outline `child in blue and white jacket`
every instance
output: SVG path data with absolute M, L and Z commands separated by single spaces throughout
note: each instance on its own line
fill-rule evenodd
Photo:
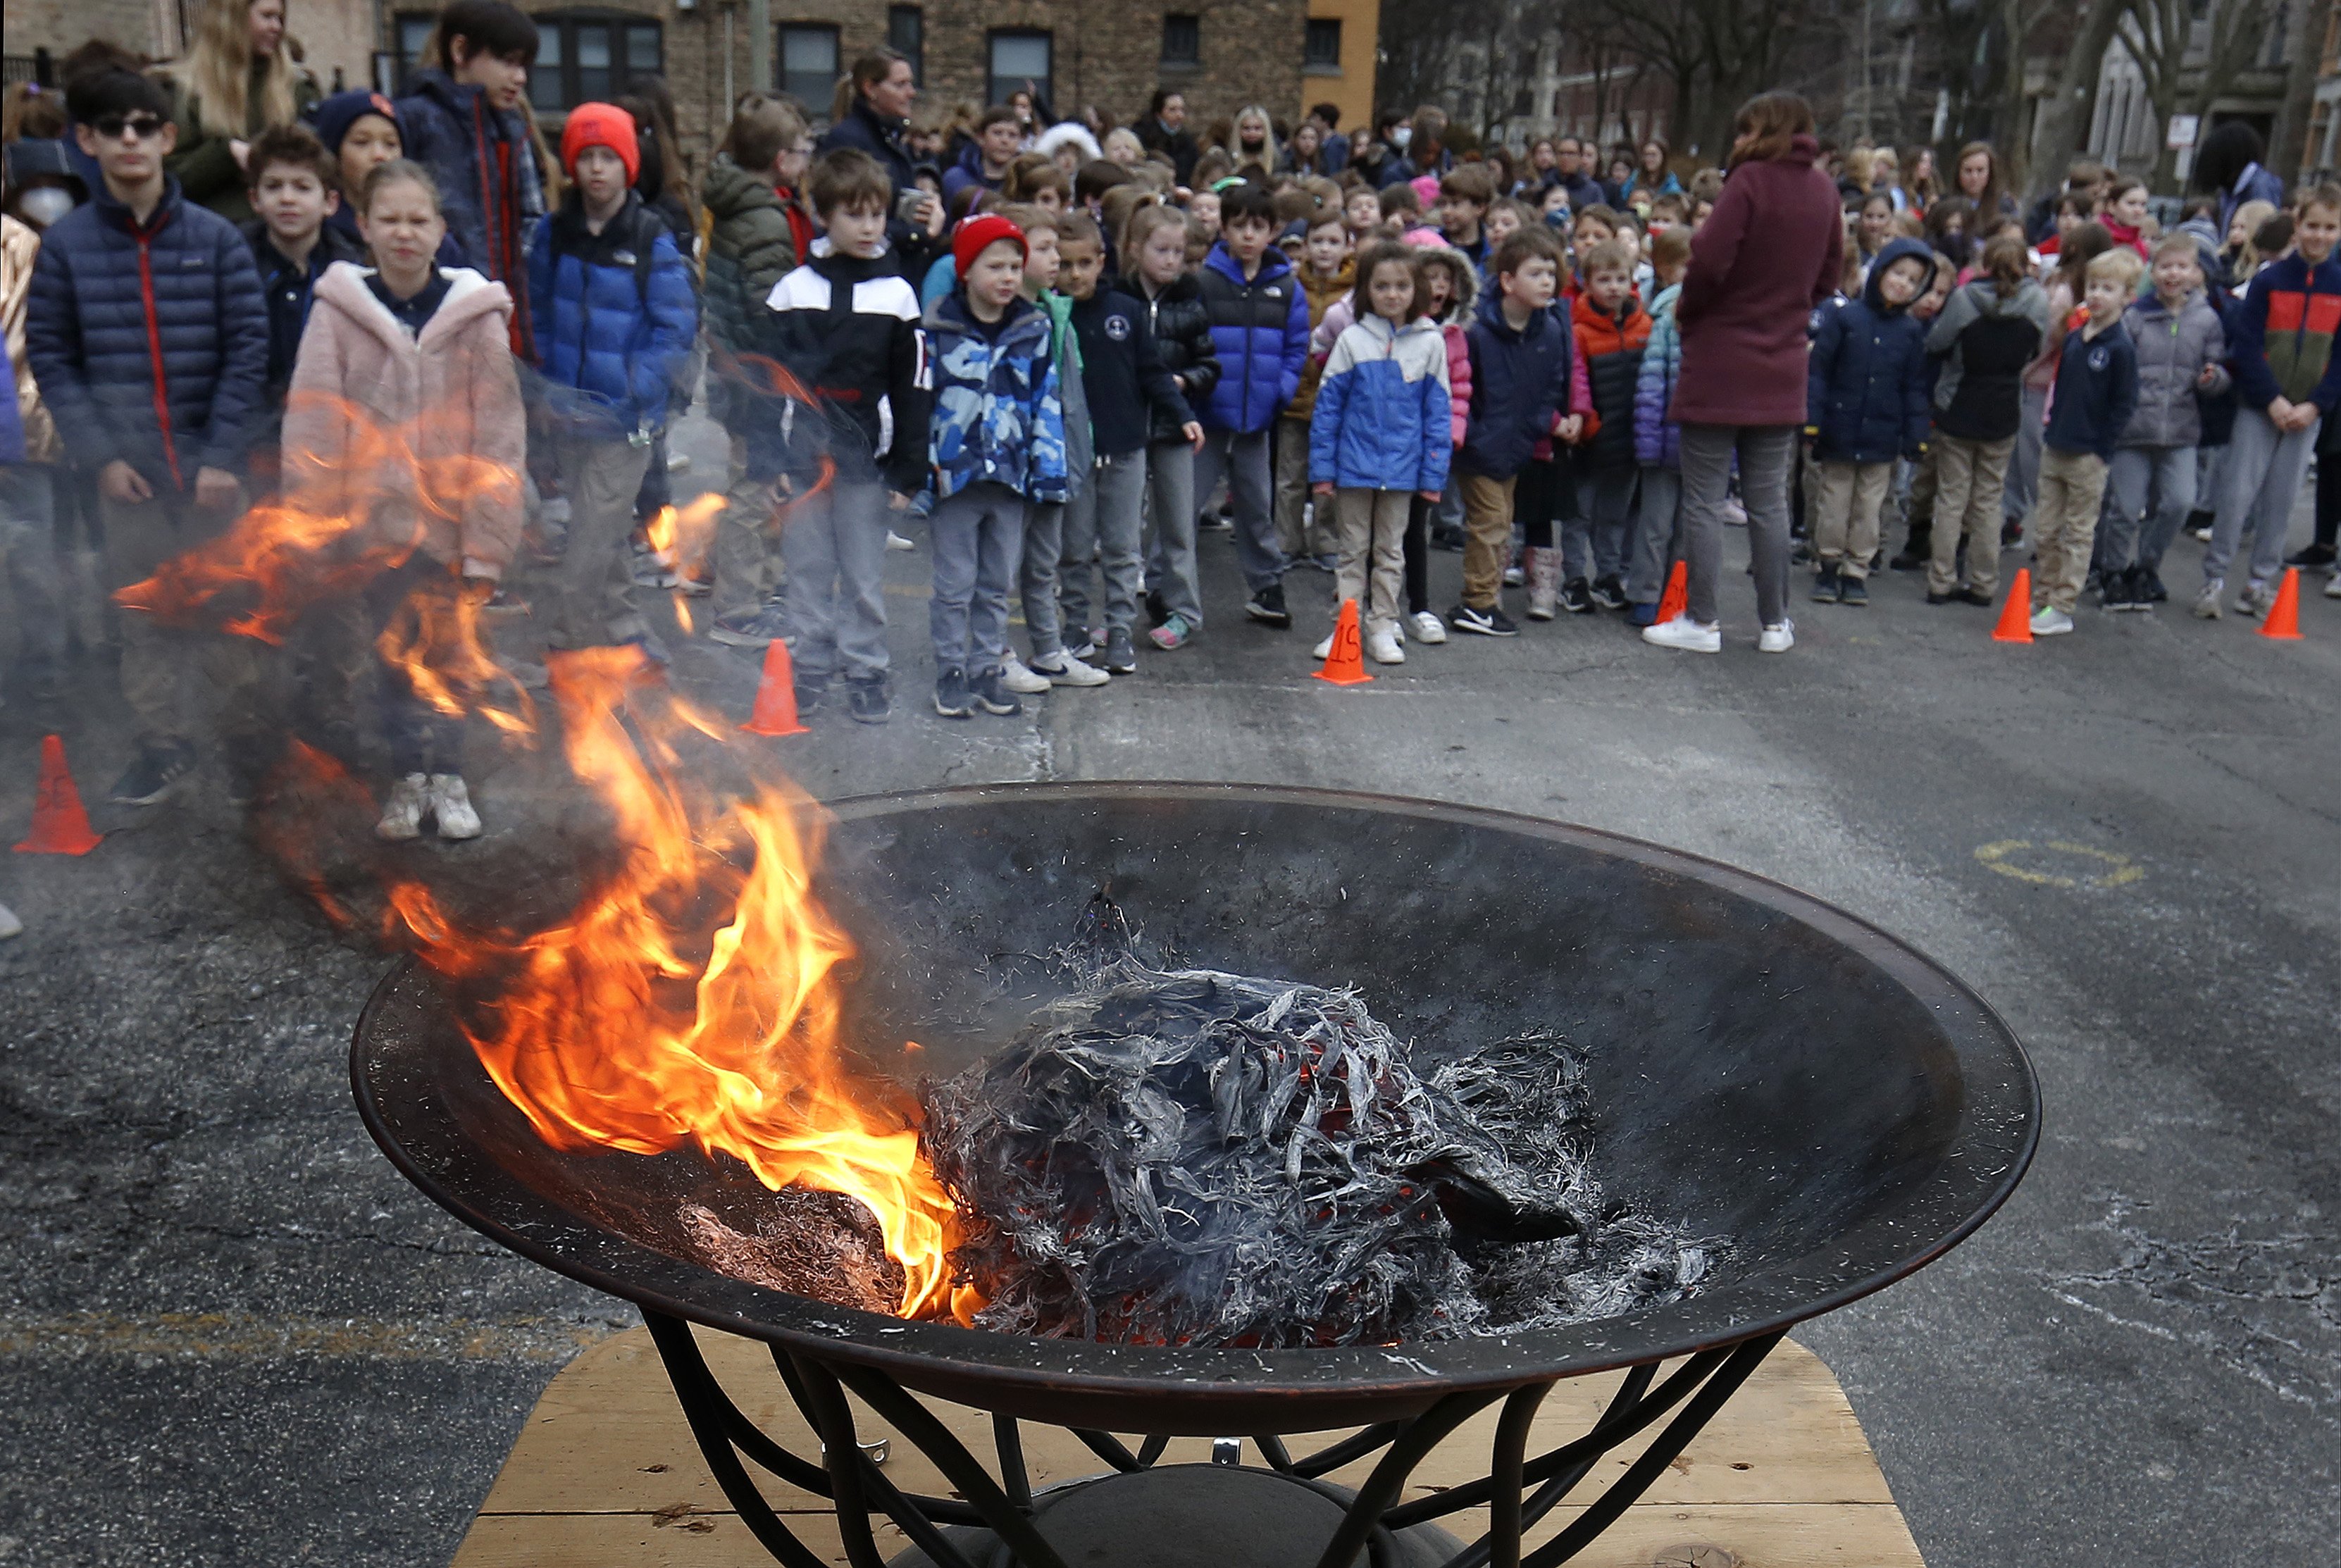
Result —
M 1689 258 L 1689 229 L 1678 224 L 1654 234 L 1650 253 L 1656 293 L 1649 304 L 1650 332 L 1638 372 L 1633 419 L 1636 458 L 1639 470 L 1640 500 L 1625 585 L 1629 623 L 1644 627 L 1655 622 L 1669 566 L 1677 555 L 1680 488 L 1679 426 L 1669 417 L 1681 362 L 1681 337 L 1675 313 Z
M 1404 662 L 1398 634 L 1409 511 L 1415 495 L 1435 504 L 1446 484 L 1452 444 L 1446 343 L 1442 327 L 1422 315 L 1427 294 L 1419 257 L 1400 243 L 1384 242 L 1369 248 L 1356 266 L 1356 298 L 1366 307 L 1336 340 L 1320 383 L 1310 428 L 1310 478 L 1319 504 L 1334 503 L 1339 541 L 1335 600 L 1360 601 L 1367 651 L 1380 664 Z M 1330 635 L 1313 653 L 1321 660 L 1332 650 Z
M 1049 313 L 1021 297 L 1027 251 L 1024 233 L 1004 216 L 988 213 L 961 223 L 952 243 L 959 285 L 928 310 L 923 324 L 931 346 L 934 396 L 929 450 L 936 501 L 930 521 L 934 557 L 931 629 L 937 665 L 936 711 L 944 718 L 968 719 L 975 707 L 1003 717 L 1022 712 L 1021 703 L 1004 683 L 1009 594 L 1018 580 L 1028 507 L 1065 502 L 1069 492 L 1064 425 L 1052 348 L 1053 323 Z

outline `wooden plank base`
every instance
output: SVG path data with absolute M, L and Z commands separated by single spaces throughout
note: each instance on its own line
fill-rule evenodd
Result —
M 576 1357 L 540 1399 L 455 1559 L 453 1568 L 765 1568 L 772 1561 L 739 1522 L 706 1470 L 645 1329 L 608 1338 Z M 1642 1499 L 1574 1563 L 1588 1568 L 1649 1568 L 1669 1546 L 1702 1541 L 1728 1549 L 1748 1568 L 1923 1568 L 1919 1554 L 1842 1391 L 1818 1356 L 1785 1341 Z M 810 1459 L 820 1451 L 760 1345 L 727 1335 L 699 1333 L 709 1363 L 740 1407 L 784 1446 Z M 1449 1437 L 1416 1472 L 1408 1498 L 1485 1475 L 1496 1414 L 1492 1408 Z M 1619 1380 L 1610 1375 L 1561 1383 L 1543 1404 L 1529 1446 L 1531 1455 L 1582 1434 Z M 1027 1464 L 1036 1489 L 1101 1473 L 1103 1465 L 1067 1433 L 1027 1424 L 1022 1430 Z M 764 1477 L 766 1496 L 823 1561 L 844 1564 L 833 1519 L 821 1498 Z M 902 1490 L 940 1494 L 950 1490 L 930 1462 L 855 1401 L 856 1428 L 864 1442 L 891 1436 L 886 1474 Z M 991 1455 L 990 1416 L 931 1400 L 925 1402 L 974 1453 Z M 1561 1529 L 1598 1491 L 1590 1479 L 1530 1537 L 1531 1545 Z M 1482 1508 L 1440 1522 L 1459 1539 L 1473 1540 L 1487 1527 Z M 1205 1440 L 1173 1441 L 1165 1463 L 1201 1463 L 1209 1457 Z M 1609 1474 L 1622 1471 L 1645 1444 L 1636 1442 L 1603 1463 Z M 1329 1477 L 1354 1486 L 1370 1468 L 1370 1459 Z M 1340 1434 L 1291 1440 L 1296 1454 L 1325 1445 Z M 879 1536 L 889 1554 L 908 1544 L 890 1525 Z M 1260 1463 L 1247 1442 L 1245 1463 Z

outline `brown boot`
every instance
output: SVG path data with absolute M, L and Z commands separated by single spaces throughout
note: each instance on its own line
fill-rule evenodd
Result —
M 1560 576 L 1560 552 L 1554 547 L 1530 547 L 1525 551 L 1529 590 L 1528 618 L 1537 620 L 1550 620 L 1556 617 Z

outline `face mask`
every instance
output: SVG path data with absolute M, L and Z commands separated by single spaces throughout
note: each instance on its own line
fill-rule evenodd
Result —
M 70 192 L 56 186 L 41 186 L 25 192 L 18 201 L 18 213 L 25 223 L 45 230 L 71 212 L 75 204 Z
M 1390 134 L 1390 141 L 1392 147 L 1400 152 L 1405 151 L 1410 143 L 1411 135 L 1410 125 L 1400 125 L 1394 129 Z

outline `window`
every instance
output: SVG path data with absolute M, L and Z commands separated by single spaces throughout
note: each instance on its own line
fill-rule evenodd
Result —
M 1304 49 L 1304 71 L 1310 74 L 1339 74 L 1341 68 L 1342 21 L 1338 18 L 1309 18 L 1306 24 Z
M 1200 63 L 1200 20 L 1199 15 L 1191 14 L 1169 14 L 1164 16 L 1160 64 L 1167 67 L 1199 67 Z
M 1049 33 L 1026 30 L 994 30 L 990 35 L 989 104 L 1005 104 L 1011 93 L 1022 89 L 1029 81 L 1043 99 L 1053 99 L 1051 89 L 1052 40 Z
M 893 5 L 888 10 L 888 45 L 907 59 L 911 65 L 914 82 L 923 87 L 923 14 L 920 6 L 913 5 Z
M 400 12 L 394 15 L 395 45 L 394 56 L 390 63 L 393 74 L 389 83 L 377 84 L 393 94 L 405 94 L 413 73 L 421 68 L 423 55 L 438 19 L 436 12 Z
M 625 93 L 633 76 L 657 74 L 662 70 L 662 35 L 661 24 L 607 14 L 535 14 L 539 35 L 538 52 L 531 68 L 528 88 L 532 106 L 541 114 L 557 114 L 584 102 L 606 102 Z
M 816 118 L 827 115 L 832 101 L 836 81 L 841 72 L 839 34 L 837 26 L 822 25 L 784 25 L 779 28 L 779 47 L 776 55 L 780 90 L 797 98 Z

